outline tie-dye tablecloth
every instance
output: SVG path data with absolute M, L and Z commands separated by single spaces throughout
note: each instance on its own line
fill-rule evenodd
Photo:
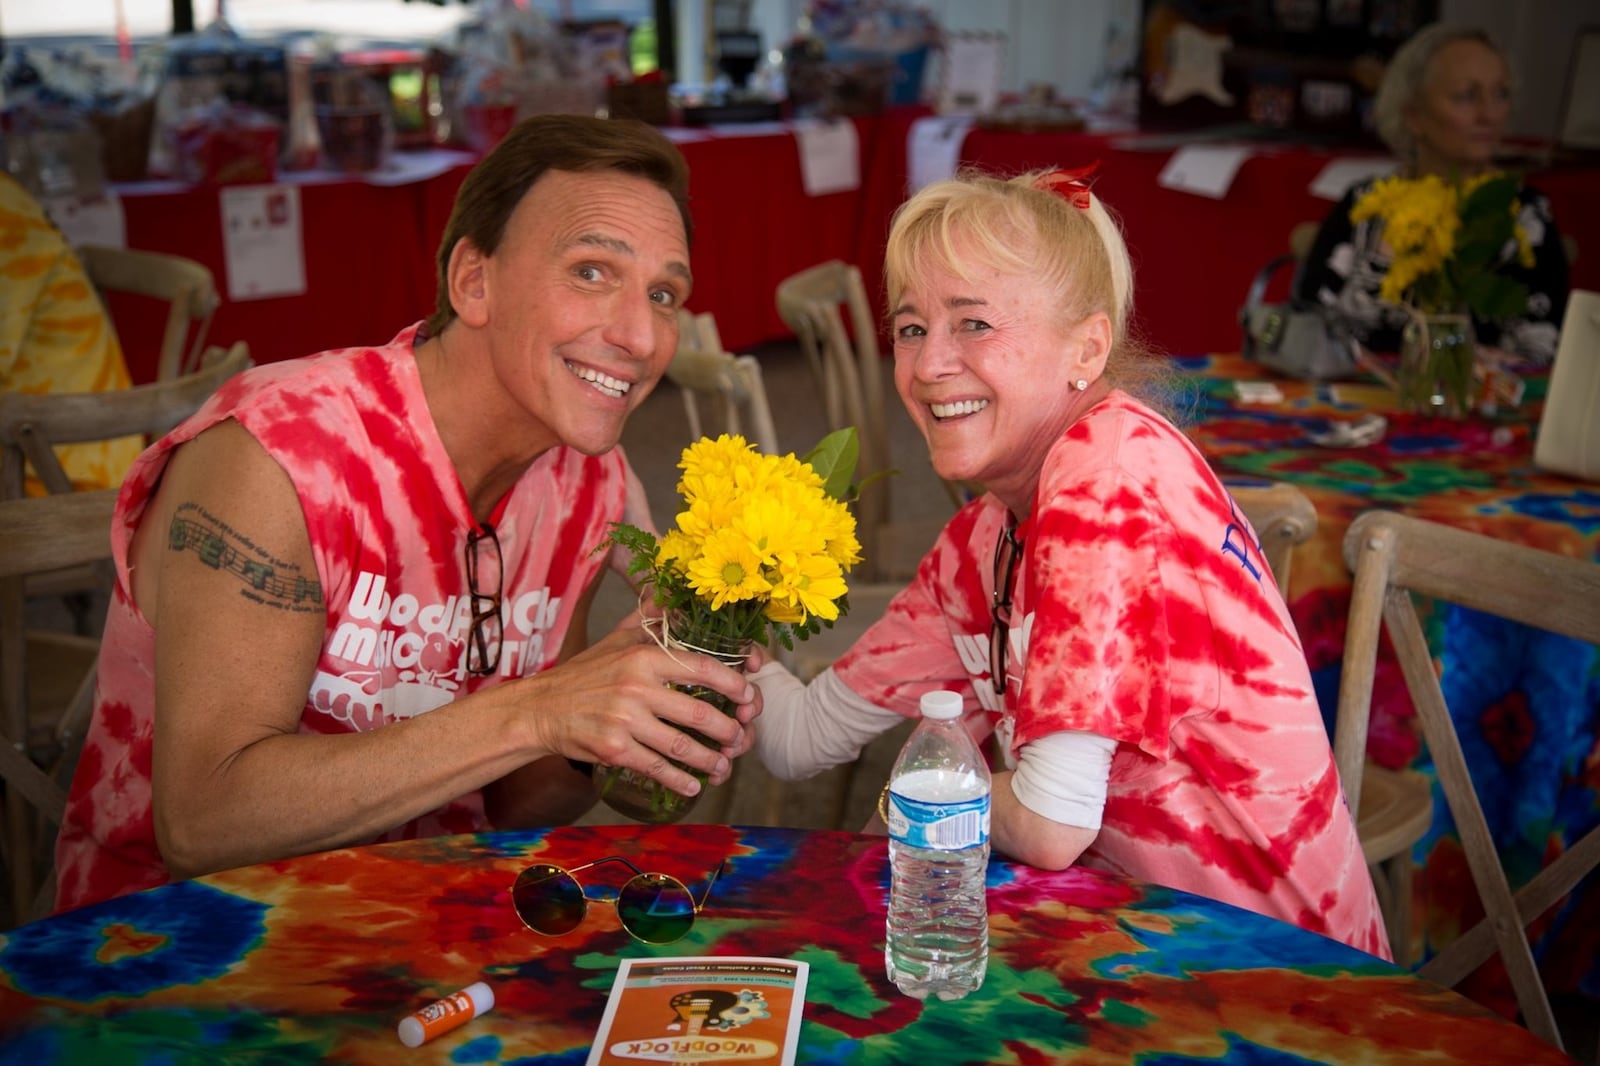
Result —
M 989 870 L 990 960 L 984 987 L 963 1001 L 922 1003 L 899 994 L 883 974 L 888 849 L 885 838 L 770 828 L 625 825 L 451 837 L 332 852 L 209 876 L 62 914 L 0 936 L 0 1063 L 418 1062 L 579 1064 L 584 1061 L 622 955 L 750 955 L 801 958 L 811 965 L 798 1061 L 807 1063 L 1128 1062 L 1514 1062 L 1520 1066 L 1571 1061 L 1523 1030 L 1457 995 L 1336 942 L 1224 904 L 1087 870 L 1047 873 L 995 860 Z M 723 858 L 729 861 L 687 937 L 653 948 L 630 940 L 611 907 L 596 904 L 573 934 L 551 939 L 526 930 L 512 911 L 508 891 L 517 872 L 535 859 L 570 867 L 613 854 L 678 878 L 696 891 Z M 395 1025 L 406 1012 L 481 979 L 494 987 L 493 1010 L 414 1052 L 398 1044 Z M 582 875 L 591 886 L 612 884 L 602 868 Z
M 1352 520 L 1365 509 L 1384 508 L 1578 558 L 1600 559 L 1600 486 L 1541 472 L 1532 463 L 1533 440 L 1548 380 L 1543 374 L 1527 374 L 1527 397 L 1517 410 L 1458 422 L 1396 413 L 1393 392 L 1376 384 L 1309 384 L 1274 377 L 1236 355 L 1182 358 L 1185 385 L 1179 405 L 1189 434 L 1228 481 L 1283 480 L 1301 487 L 1319 511 L 1315 539 L 1296 550 L 1288 595 L 1331 731 L 1349 605 L 1350 577 L 1342 557 L 1342 540 Z M 1428 621 L 1448 700 L 1488 819 L 1515 888 L 1600 820 L 1600 655 L 1595 647 L 1469 611 L 1440 607 Z M 1455 827 L 1436 787 L 1436 823 L 1418 847 L 1412 959 L 1424 959 L 1481 916 Z M 1542 969 L 1551 988 L 1600 996 L 1600 888 L 1593 877 L 1553 919 L 1536 927 Z M 1370 753 L 1379 763 L 1430 770 L 1402 678 L 1384 640 L 1376 676 Z M 1367 412 L 1381 412 L 1389 422 L 1383 441 L 1363 448 L 1320 448 L 1310 438 L 1333 420 L 1352 420 Z M 1499 960 L 1492 960 L 1461 989 L 1505 1011 L 1512 1003 Z M 1284 394 L 1281 402 L 1243 403 L 1234 385 L 1240 380 L 1273 380 Z

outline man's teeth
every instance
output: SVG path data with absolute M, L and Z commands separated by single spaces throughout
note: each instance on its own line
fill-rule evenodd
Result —
M 590 383 L 603 393 L 614 398 L 619 398 L 625 395 L 631 387 L 630 383 L 617 379 L 593 369 L 580 367 L 567 363 L 568 368 L 579 378 Z
M 960 402 L 945 404 L 930 404 L 930 410 L 935 418 L 942 419 L 964 415 L 973 414 L 987 407 L 990 401 L 985 400 L 965 400 Z

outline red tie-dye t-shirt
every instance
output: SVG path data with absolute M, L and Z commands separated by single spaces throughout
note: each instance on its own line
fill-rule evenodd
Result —
M 1299 640 L 1253 531 L 1197 450 L 1171 425 L 1125 394 L 1114 392 L 1066 432 L 1046 457 L 1033 514 L 1017 528 L 1025 546 L 1015 577 L 1006 698 L 995 695 L 990 679 L 990 614 L 995 548 L 1006 510 L 992 495 L 972 502 L 950 522 L 906 591 L 835 667 L 842 680 L 862 698 L 911 717 L 922 693 L 939 687 L 960 691 L 967 701 L 969 729 L 980 739 L 994 733 L 1009 763 L 1030 740 L 1065 730 L 1087 731 L 1116 740 L 1101 830 L 1080 861 L 1252 909 L 1388 958 L 1389 950 L 1374 892 L 1342 791 Z
M 426 405 L 412 350 L 415 326 L 384 347 L 345 349 L 257 368 L 227 382 L 199 413 L 142 455 L 125 482 L 112 530 L 117 579 L 101 650 L 96 704 L 57 846 L 58 909 L 80 905 L 168 881 L 155 841 L 151 804 L 151 758 L 154 723 L 154 633 L 129 599 L 128 553 L 134 530 L 174 447 L 227 417 L 237 420 L 287 472 L 299 496 L 327 609 L 324 646 L 301 717 L 300 732 L 328 734 L 369 730 L 429 711 L 465 694 L 547 668 L 555 662 L 582 591 L 607 561 L 596 549 L 622 514 L 626 466 L 620 448 L 597 458 L 559 447 L 543 453 L 508 492 L 494 519 L 503 559 L 503 647 L 497 675 L 480 678 L 464 669 L 471 608 L 463 553 L 473 514 Z M 385 840 L 487 829 L 481 794 L 474 791 L 383 836 Z

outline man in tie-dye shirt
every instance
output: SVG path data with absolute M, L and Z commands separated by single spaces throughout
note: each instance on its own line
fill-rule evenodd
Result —
M 631 472 L 617 445 L 626 419 L 657 383 L 676 347 L 677 315 L 691 288 L 685 163 L 667 139 L 641 123 L 551 115 L 521 123 L 464 181 L 440 249 L 438 311 L 384 345 L 343 349 L 255 369 L 228 382 L 202 410 L 139 458 L 120 497 L 112 535 L 118 580 L 103 642 L 96 705 L 57 846 L 60 908 L 201 873 L 373 840 L 567 822 L 594 803 L 591 783 L 569 760 L 631 768 L 689 795 L 701 786 L 677 762 L 724 781 L 759 708 L 757 692 L 740 672 L 700 656 L 663 651 L 634 623 L 586 649 L 586 614 L 607 558 L 596 550 L 624 512 Z M 736 720 L 668 686 L 693 680 L 739 703 Z M 689 725 L 711 740 L 699 745 L 674 725 Z
M 805 687 L 774 663 L 757 674 L 766 706 L 756 745 L 761 758 L 779 777 L 796 778 L 853 758 L 865 742 L 916 712 L 922 693 L 940 688 L 964 695 L 968 727 L 978 739 L 992 738 L 1006 768 L 993 777 L 993 846 L 1016 859 L 1055 870 L 1079 861 L 1240 905 L 1387 957 L 1388 941 L 1296 633 L 1252 529 L 1194 446 L 1154 409 L 1134 398 L 1143 366 L 1126 334 L 1133 284 L 1128 255 L 1115 221 L 1077 175 L 1056 172 L 1003 180 L 975 176 L 928 186 L 901 208 L 890 234 L 887 261 L 897 388 L 942 478 L 982 484 L 987 491 L 950 521 L 910 585 L 838 663 Z

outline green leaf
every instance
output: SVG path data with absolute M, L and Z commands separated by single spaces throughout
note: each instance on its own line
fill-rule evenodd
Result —
M 1528 301 L 1528 287 L 1523 283 L 1499 274 L 1486 274 L 1475 278 L 1467 293 L 1468 305 L 1478 317 L 1486 319 L 1505 319 L 1517 317 L 1526 313 Z
M 1512 175 L 1506 174 L 1480 184 L 1467 198 L 1459 211 L 1464 222 L 1480 217 L 1495 216 L 1509 216 L 1512 202 L 1516 199 L 1521 180 Z
M 825 491 L 833 498 L 842 500 L 850 498 L 853 480 L 860 453 L 859 440 L 856 428 L 852 426 L 830 432 L 809 452 L 802 459 L 823 479 Z

